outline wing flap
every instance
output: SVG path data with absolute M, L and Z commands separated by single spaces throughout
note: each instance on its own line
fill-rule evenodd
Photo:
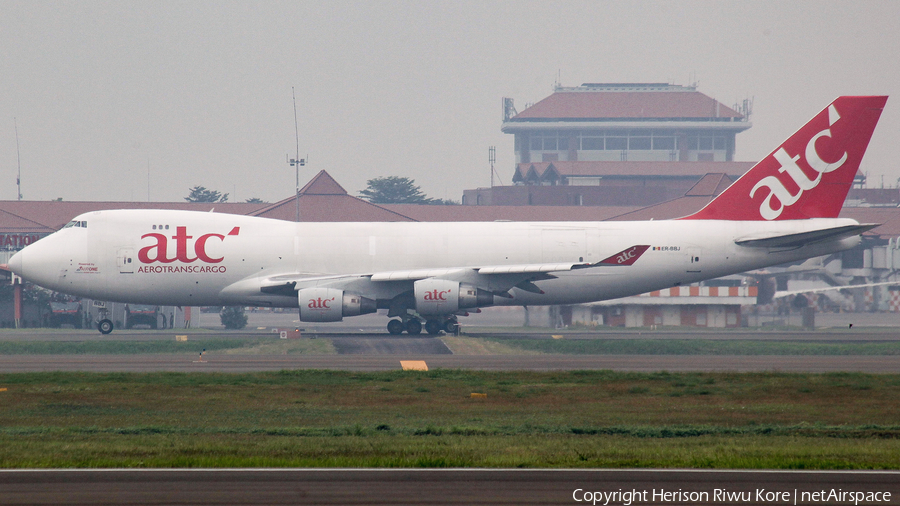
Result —
M 377 272 L 369 276 L 372 282 L 401 281 L 417 280 L 435 277 L 441 277 L 459 273 L 465 270 L 461 268 L 444 268 L 442 269 L 421 269 L 413 270 L 393 271 Z
M 473 272 L 479 275 L 540 274 L 563 271 L 568 271 L 590 264 L 578 263 L 550 263 L 546 264 L 528 264 L 489 266 L 463 268 L 427 269 L 377 272 L 369 276 L 372 282 L 395 281 L 412 281 L 430 278 L 453 277 L 469 272 Z
M 475 269 L 479 274 L 486 275 L 519 274 L 532 274 L 565 271 L 569 271 L 578 266 L 583 265 L 587 266 L 589 264 L 577 263 L 558 263 L 556 264 L 530 264 L 480 267 Z
M 739 238 L 734 241 L 737 245 L 750 247 L 773 248 L 801 247 L 810 244 L 832 240 L 836 240 L 859 235 L 880 225 L 878 224 L 863 224 L 859 225 L 850 225 L 797 233 L 776 233 L 763 235 L 747 236 Z

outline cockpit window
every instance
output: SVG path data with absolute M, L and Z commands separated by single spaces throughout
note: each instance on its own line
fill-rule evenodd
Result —
M 74 220 L 66 224 L 63 228 L 79 227 L 80 228 L 87 228 L 87 221 Z

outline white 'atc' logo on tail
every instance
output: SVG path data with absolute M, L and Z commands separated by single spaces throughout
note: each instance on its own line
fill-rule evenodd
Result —
M 750 191 L 749 196 L 753 197 L 758 189 L 765 187 L 769 189 L 769 193 L 760 206 L 760 216 L 766 220 L 774 220 L 780 216 L 785 207 L 789 207 L 798 201 L 804 191 L 813 189 L 820 183 L 822 174 L 831 172 L 841 167 L 847 160 L 847 152 L 836 162 L 827 162 L 822 159 L 816 148 L 816 141 L 822 137 L 831 137 L 831 127 L 841 118 L 836 108 L 833 104 L 828 108 L 829 128 L 819 132 L 808 141 L 805 151 L 805 159 L 807 164 L 816 171 L 815 179 L 809 179 L 806 174 L 797 163 L 801 155 L 791 156 L 782 146 L 772 156 L 782 165 L 777 171 L 787 174 L 798 187 L 797 194 L 792 194 L 776 176 L 766 176 L 756 183 Z M 778 200 L 778 207 L 773 209 L 771 201 L 773 197 Z

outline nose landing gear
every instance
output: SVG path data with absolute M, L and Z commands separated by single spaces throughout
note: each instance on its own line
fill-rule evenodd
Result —
M 110 334 L 113 330 L 114 326 L 112 322 L 108 319 L 101 319 L 97 324 L 98 331 L 102 334 L 106 335 Z
M 104 302 L 99 304 L 95 301 L 95 306 L 99 308 L 99 313 L 98 315 L 99 319 L 97 322 L 97 328 L 100 333 L 104 335 L 108 335 L 113 331 L 114 327 L 113 322 L 109 319 L 110 313 L 106 307 Z

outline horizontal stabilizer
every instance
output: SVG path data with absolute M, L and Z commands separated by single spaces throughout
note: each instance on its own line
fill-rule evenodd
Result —
M 773 299 L 777 299 L 800 294 L 822 293 L 829 291 L 854 289 L 876 287 L 876 286 L 897 285 L 897 281 L 890 281 L 884 282 L 853 285 L 842 285 L 820 288 L 795 290 L 789 291 L 779 291 L 774 294 Z
M 797 233 L 748 236 L 736 239 L 735 243 L 741 246 L 767 248 L 794 248 L 825 241 L 838 240 L 859 235 L 880 225 L 878 224 L 863 224 L 859 225 L 850 225 Z

